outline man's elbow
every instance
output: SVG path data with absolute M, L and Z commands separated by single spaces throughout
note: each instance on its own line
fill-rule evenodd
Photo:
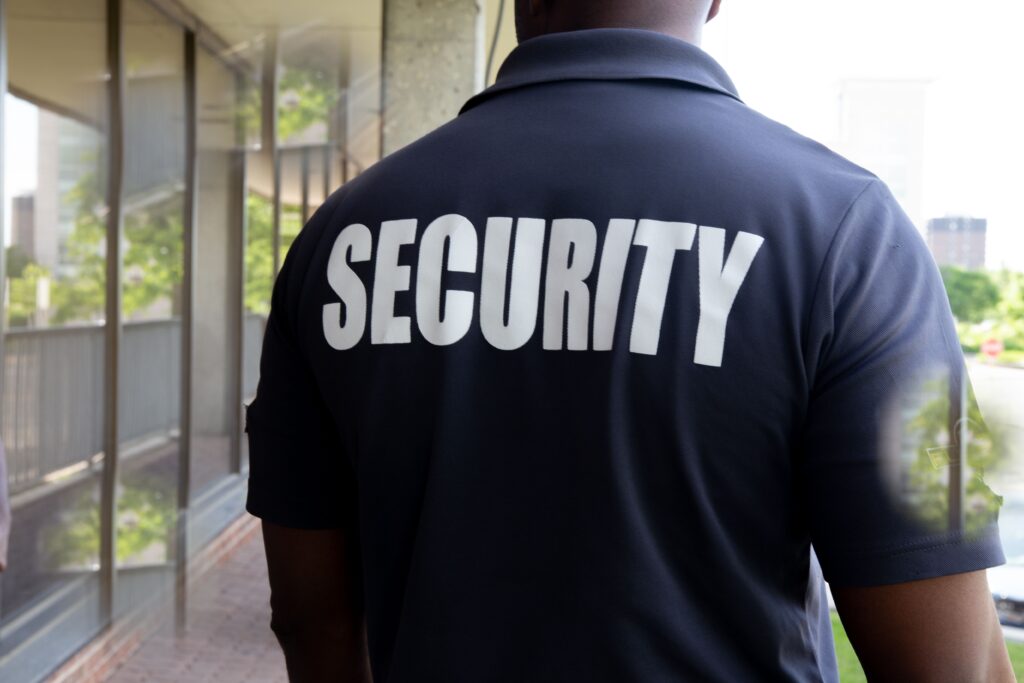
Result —
M 338 619 L 323 614 L 300 614 L 278 610 L 272 610 L 270 626 L 271 630 L 286 653 L 291 650 L 316 648 L 344 642 L 349 629 Z

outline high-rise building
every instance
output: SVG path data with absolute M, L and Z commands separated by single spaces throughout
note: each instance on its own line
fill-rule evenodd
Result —
M 927 239 L 928 245 L 938 265 L 950 265 L 972 270 L 985 268 L 987 220 L 983 218 L 977 218 L 952 216 L 929 220 L 927 228 Z
M 840 109 L 841 122 L 839 151 L 856 163 L 876 173 L 889 187 L 900 204 L 919 228 L 923 222 L 923 183 L 927 81 L 917 80 L 877 80 L 855 79 L 841 82 Z
M 34 194 L 29 193 L 13 197 L 12 202 L 11 224 L 12 232 L 12 243 L 17 246 L 24 255 L 34 259 L 35 243 L 34 234 L 35 198 Z

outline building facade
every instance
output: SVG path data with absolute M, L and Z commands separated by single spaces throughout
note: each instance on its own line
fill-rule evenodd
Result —
M 105 628 L 143 612 L 157 596 L 172 596 L 182 615 L 189 561 L 243 511 L 247 458 L 242 430 L 243 405 L 255 394 L 262 333 L 274 277 L 298 230 L 329 193 L 386 155 L 454 116 L 463 102 L 484 85 L 487 54 L 500 3 L 477 0 L 268 0 L 256 3 L 225 3 L 218 0 L 0 0 L 0 128 L 3 132 L 3 231 L 0 400 L 0 434 L 6 447 L 14 515 L 8 571 L 0 575 L 0 680 L 30 683 L 41 679 Z M 512 22 L 506 17 L 502 45 L 508 45 Z
M 954 266 L 970 270 L 979 270 L 984 268 L 986 263 L 986 240 L 988 223 L 985 218 L 955 217 L 934 218 L 927 223 L 927 239 L 928 245 L 937 263 L 941 266 Z

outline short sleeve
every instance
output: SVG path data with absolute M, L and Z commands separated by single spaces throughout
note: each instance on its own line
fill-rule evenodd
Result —
M 260 362 L 260 377 L 255 398 L 246 409 L 246 430 L 248 438 L 250 465 L 247 510 L 256 517 L 287 527 L 309 529 L 340 528 L 348 522 L 354 494 L 353 477 L 331 414 L 322 398 L 315 376 L 296 334 L 302 281 L 313 245 L 310 233 L 322 216 L 315 216 L 293 244 L 274 286 L 269 317 L 267 321 Z
M 799 469 L 811 536 L 826 580 L 836 585 L 884 585 L 972 571 L 1004 563 L 996 522 L 1001 501 L 984 483 L 984 466 L 995 461 L 997 449 L 985 428 L 971 396 L 966 414 L 961 407 L 961 389 L 969 393 L 969 382 L 941 276 L 922 238 L 884 184 L 876 180 L 855 200 L 838 229 L 815 290 L 810 319 L 807 351 L 812 387 L 803 432 Z M 961 415 L 967 420 L 967 467 L 963 469 L 962 522 L 958 522 L 957 505 L 950 502 L 950 481 L 955 490 Z

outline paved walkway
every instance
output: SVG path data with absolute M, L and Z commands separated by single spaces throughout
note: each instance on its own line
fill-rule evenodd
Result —
M 199 578 L 189 594 L 188 625 L 184 637 L 176 638 L 172 624 L 166 623 L 113 672 L 107 680 L 113 683 L 202 683 L 210 680 L 219 683 L 260 683 L 283 682 L 287 680 L 283 656 L 269 627 L 270 615 L 265 556 L 259 532 L 254 534 Z

